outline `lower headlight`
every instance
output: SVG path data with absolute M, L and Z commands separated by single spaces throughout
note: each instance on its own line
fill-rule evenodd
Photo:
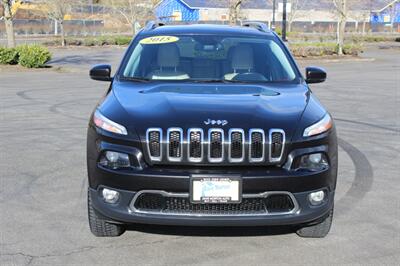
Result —
M 311 171 L 320 171 L 328 168 L 329 166 L 328 161 L 325 154 L 323 153 L 314 153 L 312 154 L 304 155 L 301 157 L 297 167 L 295 168 L 299 169 L 303 169 Z
M 128 154 L 118 152 L 110 151 L 106 151 L 102 156 L 99 162 L 99 164 L 105 167 L 112 169 L 128 168 L 131 167 L 129 156 Z

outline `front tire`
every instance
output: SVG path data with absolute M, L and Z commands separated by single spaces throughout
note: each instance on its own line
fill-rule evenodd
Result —
M 88 207 L 88 217 L 90 229 L 93 234 L 98 237 L 114 237 L 119 236 L 125 232 L 125 228 L 124 228 L 120 225 L 113 224 L 105 221 L 99 217 L 99 216 L 94 209 L 92 205 L 91 195 L 89 189 L 88 191 L 88 201 L 87 199 Z
M 297 230 L 297 235 L 301 237 L 310 238 L 324 238 L 329 232 L 332 224 L 334 208 L 332 207 L 327 217 L 321 222 L 317 224 L 309 226 L 304 227 Z

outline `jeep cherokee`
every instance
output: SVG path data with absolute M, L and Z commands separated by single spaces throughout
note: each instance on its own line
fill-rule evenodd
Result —
M 90 117 L 87 139 L 88 193 L 88 209 L 90 229 L 95 236 L 117 236 L 123 233 L 127 224 L 135 223 L 192 226 L 256 226 L 291 225 L 302 237 L 323 237 L 328 234 L 332 221 L 337 172 L 337 138 L 332 117 L 320 103 L 307 84 L 322 82 L 326 79 L 325 70 L 309 66 L 303 76 L 286 46 L 276 34 L 261 23 L 246 23 L 241 26 L 203 25 L 165 25 L 151 21 L 131 42 L 119 68 L 112 78 L 110 65 L 95 65 L 90 72 L 91 79 L 111 82 L 109 89 Z

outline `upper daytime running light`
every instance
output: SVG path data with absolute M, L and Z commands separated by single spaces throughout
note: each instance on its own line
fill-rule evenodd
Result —
M 105 130 L 106 131 L 114 133 L 123 135 L 127 135 L 127 131 L 125 127 L 114 122 L 103 116 L 97 109 L 95 113 L 94 112 L 93 120 L 96 126 Z
M 328 114 L 326 114 L 321 120 L 305 129 L 304 132 L 303 136 L 306 137 L 314 136 L 325 132 L 332 128 L 333 125 L 331 116 Z

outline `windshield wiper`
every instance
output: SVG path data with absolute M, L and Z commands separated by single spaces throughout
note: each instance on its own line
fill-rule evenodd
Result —
M 237 81 L 222 79 L 207 79 L 203 80 L 199 79 L 189 79 L 185 81 L 187 81 L 197 83 L 242 83 L 241 81 Z
M 133 81 L 140 82 L 148 82 L 152 80 L 148 78 L 138 77 L 127 77 L 125 76 L 120 78 L 123 80 Z

